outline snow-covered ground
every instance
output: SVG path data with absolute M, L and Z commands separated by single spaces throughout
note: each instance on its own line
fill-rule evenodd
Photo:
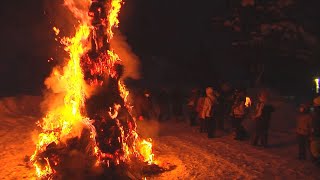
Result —
M 295 140 L 295 135 L 289 131 L 272 131 L 270 135 L 270 147 L 266 149 L 251 146 L 247 141 L 239 142 L 232 139 L 231 136 L 220 133 L 219 137 L 212 139 L 208 139 L 205 134 L 200 134 L 197 128 L 192 128 L 183 122 L 170 122 L 159 124 L 154 122 L 145 124 L 142 126 L 146 134 L 153 136 L 155 157 L 159 164 L 164 166 L 175 165 L 175 169 L 147 179 L 256 179 L 319 179 L 320 175 L 320 169 L 316 167 L 309 161 L 298 161 L 296 158 L 297 154 Z M 36 179 L 34 173 L 34 169 L 27 167 L 24 160 L 27 155 L 31 155 L 35 148 L 32 137 L 36 128 L 35 122 L 40 118 L 37 111 L 40 98 L 36 97 L 19 97 L 17 98 L 7 98 L 0 100 L 0 179 Z
M 36 179 L 34 173 L 34 169 L 27 168 L 25 159 L 34 152 L 35 148 L 32 138 L 34 133 L 33 133 L 36 128 L 36 122 L 38 118 L 38 114 L 35 110 L 39 108 L 40 98 L 28 96 L 29 97 L 12 97 L 4 98 L 0 100 L 0 168 L 0 179 Z
M 300 161 L 296 160 L 296 147 L 294 135 L 283 133 L 271 133 L 270 148 L 266 149 L 251 146 L 247 141 L 241 142 L 233 140 L 231 136 L 221 136 L 214 139 L 208 139 L 205 134 L 200 134 L 197 128 L 191 128 L 187 125 L 183 123 L 170 124 L 162 125 L 159 138 L 155 138 L 155 148 L 156 158 L 162 161 L 177 165 L 176 169 L 170 172 L 167 172 L 153 179 L 319 179 L 320 175 L 320 170 L 308 161 Z

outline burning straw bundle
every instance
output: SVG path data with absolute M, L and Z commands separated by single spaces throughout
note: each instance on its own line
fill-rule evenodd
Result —
M 118 14 L 122 4 L 121 0 L 93 0 L 89 3 L 85 0 L 76 3 L 88 8 L 88 16 L 84 16 L 77 8 L 75 0 L 65 0 L 65 3 L 78 19 L 80 24 L 74 37 L 70 38 L 62 38 L 61 42 L 66 46 L 65 50 L 69 53 L 70 59 L 62 66 L 54 69 L 51 76 L 46 81 L 47 87 L 53 92 L 58 91 L 60 96 L 56 97 L 55 101 L 62 102 L 51 106 L 43 120 L 38 124 L 42 129 L 39 138 L 36 151 L 30 159 L 37 171 L 38 176 L 44 178 L 64 179 L 70 177 L 77 179 L 83 179 L 98 175 L 105 177 L 127 177 L 133 175 L 125 170 L 134 168 L 129 162 L 135 161 L 145 165 L 153 162 L 152 146 L 151 141 L 140 139 L 136 131 L 136 124 L 134 119 L 131 115 L 131 105 L 126 101 L 129 93 L 124 84 L 122 78 L 123 68 L 122 61 L 109 44 L 114 35 L 113 30 L 119 25 Z M 59 32 L 56 27 L 55 32 Z

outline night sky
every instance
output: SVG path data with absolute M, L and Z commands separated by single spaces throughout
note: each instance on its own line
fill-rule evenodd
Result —
M 144 85 L 168 85 L 177 84 L 183 86 L 202 85 L 213 84 L 219 81 L 234 79 L 245 79 L 248 75 L 238 68 L 243 57 L 239 57 L 239 52 L 232 47 L 233 34 L 222 27 L 214 26 L 213 17 L 225 17 L 231 12 L 224 1 L 205 0 L 199 1 L 183 0 L 127 0 L 121 11 L 120 20 L 120 30 L 127 38 L 128 42 L 141 61 Z M 57 6 L 49 10 L 48 4 L 40 0 L 30 0 L 26 1 L 5 1 L 1 7 L 1 45 L 0 78 L 1 85 L 0 96 L 23 94 L 40 94 L 45 77 L 49 75 L 51 69 L 56 63 L 46 61 L 51 57 L 60 57 L 58 45 L 54 40 L 54 35 L 51 29 L 55 24 L 54 18 L 50 17 L 61 0 L 57 0 Z M 307 26 L 319 37 L 319 29 L 316 24 L 318 16 L 309 13 L 307 19 L 299 18 L 305 21 Z M 300 68 L 301 71 L 310 72 L 304 77 L 300 79 L 304 81 L 313 74 L 306 68 Z M 301 8 L 305 11 L 309 11 L 318 1 L 311 1 L 315 3 Z M 270 80 L 271 84 L 277 86 L 280 82 Z M 290 75 L 284 80 L 295 78 Z

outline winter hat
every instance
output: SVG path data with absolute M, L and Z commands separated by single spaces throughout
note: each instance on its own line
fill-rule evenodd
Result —
M 313 100 L 314 106 L 319 107 L 320 105 L 320 96 L 317 97 Z

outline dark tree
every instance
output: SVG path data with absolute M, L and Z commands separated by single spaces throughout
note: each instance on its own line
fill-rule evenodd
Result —
M 319 48 L 319 44 L 317 40 L 317 35 L 319 35 L 319 27 L 316 26 L 318 17 L 316 5 L 320 3 L 314 0 L 306 2 L 299 0 L 228 0 L 226 5 L 229 9 L 227 15 L 223 18 L 215 18 L 219 24 L 223 24 L 226 29 L 230 29 L 232 34 L 232 46 L 238 50 L 239 55 L 244 56 L 245 61 L 243 62 L 247 68 L 251 78 L 252 85 L 258 85 L 263 82 L 263 78 L 267 76 L 271 73 L 275 73 L 275 66 L 282 66 L 282 68 L 302 64 L 309 67 L 317 65 L 316 59 L 320 56 L 316 53 Z M 286 72 L 287 70 L 282 71 Z

